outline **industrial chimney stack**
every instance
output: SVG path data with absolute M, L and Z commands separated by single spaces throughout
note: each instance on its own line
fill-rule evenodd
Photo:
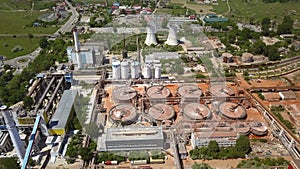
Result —
M 74 40 L 75 50 L 77 63 L 78 69 L 81 69 L 82 68 L 82 64 L 80 54 L 80 46 L 78 36 L 77 28 L 74 28 L 73 31 Z
M 0 107 L 0 111 L 1 111 L 5 121 L 6 125 L 8 131 L 14 146 L 18 157 L 21 162 L 22 163 L 24 159 L 25 153 L 25 147 L 22 141 L 21 140 L 14 122 L 8 111 L 7 106 L 4 105 Z

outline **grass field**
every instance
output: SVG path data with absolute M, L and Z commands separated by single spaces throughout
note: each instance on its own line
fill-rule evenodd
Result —
M 187 0 L 171 0 L 171 3 L 178 3 L 182 4 L 188 8 L 195 10 L 196 13 L 199 14 L 204 14 L 211 13 L 211 11 L 213 8 L 211 6 L 207 5 L 200 5 L 192 3 L 187 3 Z
M 1 22 L 0 26 L 0 34 L 29 34 L 27 33 L 36 34 L 51 34 L 53 33 L 58 29 L 54 27 L 41 28 L 41 27 L 36 28 L 34 27 L 27 27 L 32 24 L 32 22 L 42 14 L 43 13 L 35 11 L 33 12 L 6 12 L 0 11 L 0 24 Z
M 256 21 L 260 21 L 265 17 L 270 17 L 270 18 L 275 20 L 275 21 L 280 23 L 282 18 L 287 15 L 291 16 L 294 20 L 295 22 L 295 26 L 300 29 L 300 3 L 298 2 L 275 3 L 263 3 L 262 0 L 249 0 L 249 2 L 244 1 L 240 0 L 230 0 L 229 3 L 231 8 L 231 12 L 227 15 L 225 16 L 227 17 L 234 20 L 245 22 L 249 22 L 251 17 L 252 18 Z M 227 6 L 226 2 L 222 2 L 219 0 L 219 5 L 217 6 L 212 6 L 214 7 L 214 11 L 219 14 L 225 14 L 223 13 L 227 11 Z
M 31 0 L 0 0 L 0 9 L 5 10 L 30 10 L 32 6 Z
M 1 37 L 0 40 L 0 55 L 2 55 L 6 57 L 6 59 L 10 59 L 30 53 L 35 50 L 39 46 L 39 42 L 40 38 L 31 38 L 33 39 L 25 38 L 19 38 L 5 37 Z M 23 49 L 22 51 L 17 52 L 13 52 L 11 51 L 16 45 L 20 45 Z

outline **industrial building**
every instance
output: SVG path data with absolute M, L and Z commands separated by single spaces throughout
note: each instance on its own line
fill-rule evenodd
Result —
M 13 144 L 10 138 L 9 133 L 4 131 L 0 131 L 0 154 L 1 154 L 11 151 L 13 148 Z
M 191 138 L 191 144 L 193 149 L 195 149 L 196 146 L 200 147 L 204 146 L 208 146 L 209 142 L 212 140 L 218 141 L 217 142 L 220 147 L 228 147 L 233 146 L 236 144 L 236 140 L 237 140 L 239 136 L 238 133 L 231 131 L 225 131 L 227 132 L 221 131 L 214 131 L 210 132 L 196 132 L 192 133 Z
M 106 134 L 102 136 L 102 138 L 98 140 L 98 147 L 100 151 L 121 151 L 140 150 L 144 150 L 163 149 L 164 142 L 164 138 L 162 128 L 160 127 L 126 127 L 122 128 L 108 128 Z
M 75 90 L 65 90 L 60 101 L 56 111 L 53 116 L 49 123 L 49 133 L 52 135 L 63 135 L 67 133 L 69 121 L 73 118 L 74 109 L 73 105 L 74 107 L 75 100 L 77 96 L 77 91 Z

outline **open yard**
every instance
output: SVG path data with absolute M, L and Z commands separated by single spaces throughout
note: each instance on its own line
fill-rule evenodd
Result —
M 187 0 L 171 0 L 171 3 L 177 3 L 182 4 L 188 8 L 194 10 L 196 13 L 201 15 L 201 14 L 205 15 L 203 14 L 211 13 L 212 8 L 213 10 L 212 6 L 208 5 L 201 5 L 193 3 L 187 3 Z
M 229 14 L 225 16 L 231 19 L 244 22 L 248 22 L 249 24 L 250 19 L 253 19 L 260 22 L 264 17 L 270 17 L 275 20 L 275 21 L 280 23 L 283 17 L 287 15 L 291 16 L 295 21 L 295 26 L 299 28 L 300 28 L 300 3 L 295 1 L 283 3 L 263 3 L 262 0 L 251 0 L 247 1 L 235 0 L 230 0 L 229 2 L 231 10 Z M 227 6 L 226 2 L 222 2 L 219 0 L 219 5 L 217 5 L 211 6 L 215 9 L 213 11 L 217 13 L 218 14 L 224 14 L 227 10 Z
M 5 37 L 1 37 L 0 40 L 0 55 L 2 55 L 6 57 L 6 59 L 10 59 L 30 53 L 35 50 L 39 46 L 39 42 L 40 38 L 31 38 L 33 39 L 25 38 L 21 38 Z M 16 52 L 12 52 L 12 49 L 16 47 L 16 46 L 20 46 L 23 50 Z

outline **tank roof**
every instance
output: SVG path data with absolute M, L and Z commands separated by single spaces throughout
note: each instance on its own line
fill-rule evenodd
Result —
M 123 124 L 129 124 L 135 121 L 137 116 L 136 108 L 129 104 L 119 104 L 121 105 L 117 105 L 112 108 L 109 113 L 110 117 L 113 121 L 118 121 L 122 123 Z
M 201 90 L 198 86 L 190 84 L 188 85 L 183 85 L 178 88 L 178 92 L 180 95 L 181 96 L 185 98 L 198 98 L 202 95 L 202 91 Z
M 219 105 L 219 110 L 222 115 L 228 118 L 233 119 L 241 119 L 245 118 L 247 114 L 245 108 L 242 106 L 236 103 L 230 102 L 224 102 Z
M 137 93 L 136 90 L 131 87 L 127 86 L 122 86 L 120 87 L 119 87 L 113 90 L 112 95 L 113 99 L 116 100 L 120 100 L 124 101 L 125 100 L 129 100 L 135 97 Z
M 184 114 L 190 118 L 190 119 L 199 120 L 210 118 L 212 114 L 211 113 L 207 106 L 203 105 L 205 104 L 194 103 L 190 103 L 186 105 L 183 110 Z
M 165 104 L 155 104 L 151 107 L 150 107 L 149 111 L 149 115 L 150 115 L 156 120 L 162 121 L 164 120 L 168 120 L 172 119 L 175 115 L 174 109 L 169 105 Z
M 220 97 L 225 96 L 231 96 L 235 94 L 233 89 L 229 87 L 225 84 L 215 84 L 211 86 L 209 90 L 212 94 L 214 96 Z
M 170 91 L 167 87 L 159 85 L 155 86 L 152 86 L 147 89 L 147 94 L 150 98 L 155 99 L 163 99 L 169 96 L 170 95 Z

